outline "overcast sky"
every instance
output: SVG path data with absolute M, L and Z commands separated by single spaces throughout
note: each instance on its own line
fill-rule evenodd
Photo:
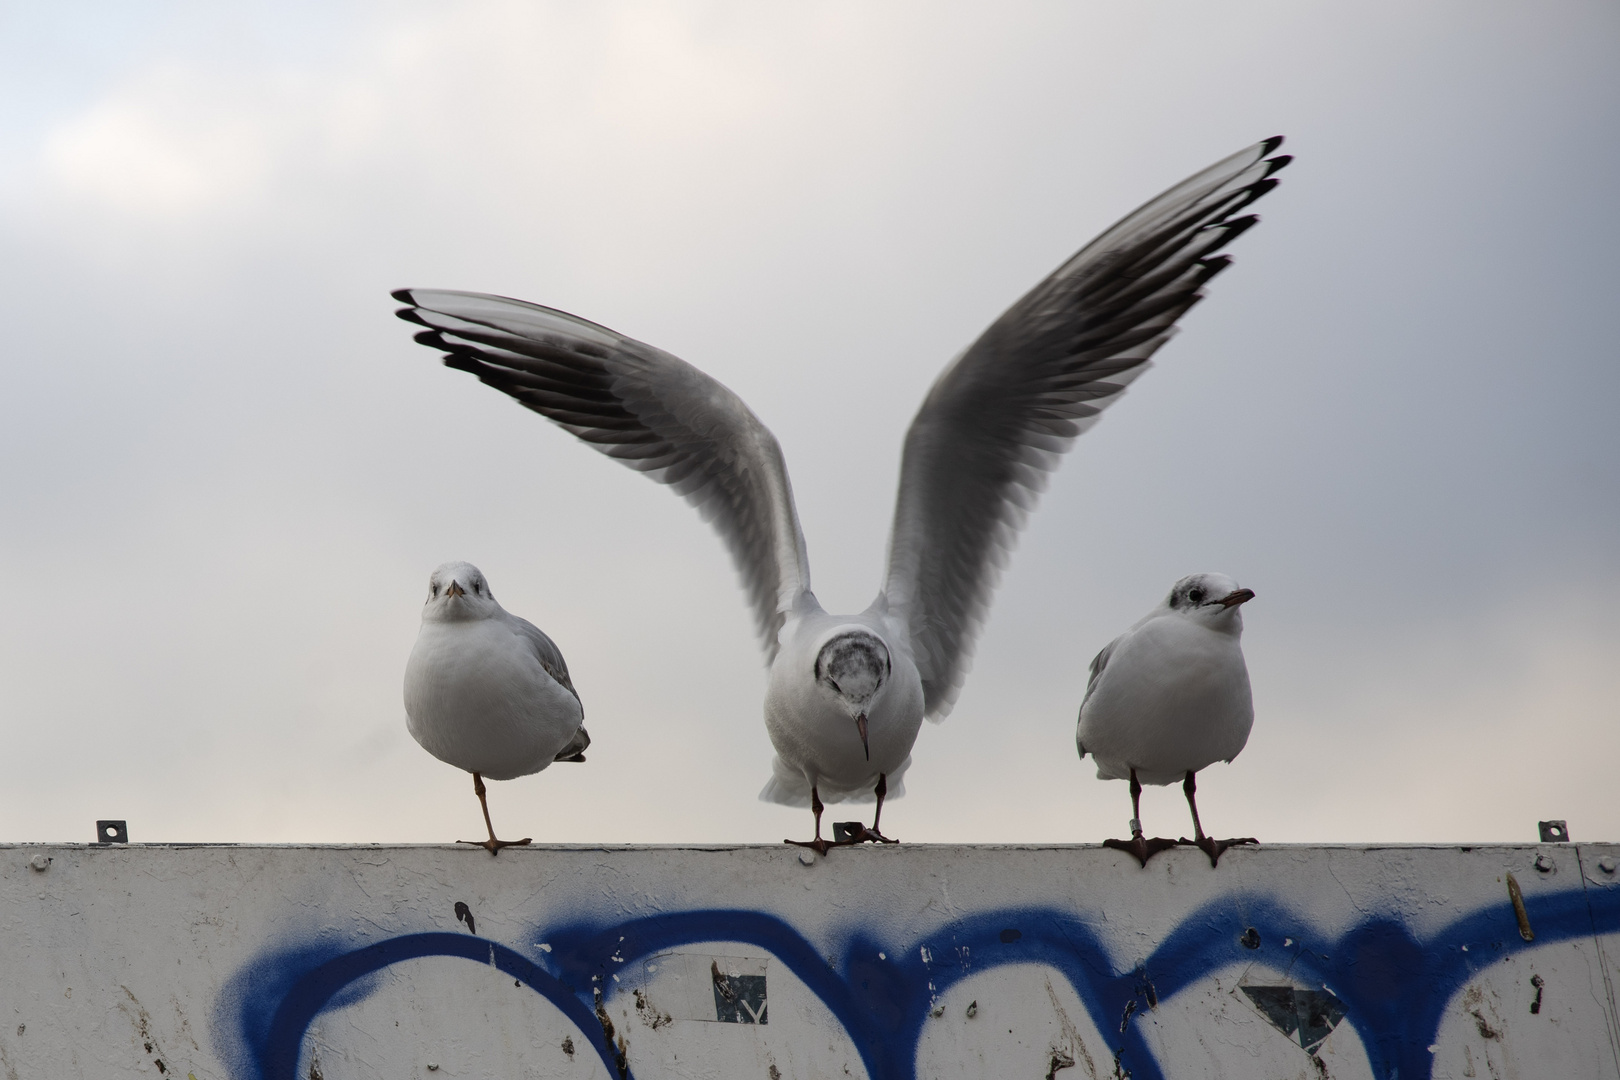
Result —
M 753 623 L 722 545 L 688 505 L 415 346 L 387 293 L 405 285 L 493 291 L 566 309 L 678 354 L 734 388 L 778 435 L 788 458 L 819 596 L 831 611 L 863 609 L 879 584 L 904 428 L 938 370 L 1021 293 L 1112 221 L 1187 174 L 1273 133 L 1298 157 L 1181 333 L 1058 471 L 1005 576 L 956 712 L 924 730 L 886 831 L 907 841 L 1094 841 L 1124 833 L 1129 796 L 1074 757 L 1074 723 L 1090 657 L 1191 571 L 1224 570 L 1259 594 L 1244 614 L 1257 717 L 1247 751 L 1199 777 L 1210 831 L 1284 841 L 1534 841 L 1537 818 L 1568 818 L 1574 839 L 1620 838 L 1620 355 L 1620 9 L 1612 3 L 1469 3 L 141 4 L 0 5 L 0 544 L 9 598 L 0 627 L 0 840 L 90 840 L 97 817 L 127 818 L 135 841 L 445 841 L 482 835 L 469 778 L 419 749 L 405 731 L 400 685 L 431 569 L 451 558 L 479 564 L 506 607 L 546 628 L 566 652 L 594 740 L 589 762 L 490 787 L 497 829 L 543 841 L 769 842 L 809 833 L 808 813 L 756 802 L 770 760 Z M 1189 824 L 1178 788 L 1145 796 L 1147 831 L 1180 836 Z

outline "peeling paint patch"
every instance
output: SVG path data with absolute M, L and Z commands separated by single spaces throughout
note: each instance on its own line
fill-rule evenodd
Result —
M 598 997 L 595 1015 L 602 1031 L 604 1043 L 613 1055 L 613 1063 L 620 1080 L 628 1080 L 629 1072 L 626 1041 L 621 1037 L 615 1038 L 616 1032 L 613 1022 Z
M 1327 990 L 1298 989 L 1292 986 L 1264 986 L 1244 985 L 1239 988 L 1260 1013 L 1276 1028 L 1312 1055 L 1346 1015 L 1345 1004 Z
M 636 1008 L 642 1019 L 654 1031 L 672 1023 L 672 1018 L 669 1014 L 661 1012 L 655 1007 L 650 1004 L 643 989 L 637 988 L 634 992 L 634 997 Z

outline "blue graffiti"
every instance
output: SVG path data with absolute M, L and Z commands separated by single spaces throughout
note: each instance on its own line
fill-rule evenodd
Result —
M 1330 987 L 1363 1042 L 1375 1077 L 1429 1078 L 1432 1045 L 1449 1001 L 1472 977 L 1504 956 L 1529 948 L 1507 903 L 1483 908 L 1421 938 L 1391 916 L 1371 916 L 1334 938 L 1313 929 L 1309 918 L 1272 897 L 1236 893 L 1194 911 L 1135 969 L 1119 970 L 1098 937 L 1073 913 L 1043 908 L 1007 908 L 952 921 L 901 947 L 853 933 L 834 962 L 777 916 L 749 910 L 698 910 L 646 916 L 611 925 L 582 921 L 547 927 L 538 933 L 553 949 L 539 965 L 505 946 L 472 935 L 437 932 L 410 934 L 349 948 L 331 944 L 283 950 L 262 956 L 230 981 L 215 1019 L 240 1080 L 295 1080 L 306 1031 L 318 1014 L 358 1001 L 374 990 L 379 972 L 401 961 L 426 957 L 460 957 L 493 966 L 547 998 L 584 1034 L 611 1075 L 629 1076 L 628 1067 L 604 1033 L 597 1009 L 614 970 L 671 949 L 706 942 L 740 942 L 764 950 L 796 975 L 844 1027 L 872 1080 L 914 1080 L 917 1047 L 933 1002 L 961 980 L 1005 964 L 1041 964 L 1063 974 L 1101 1032 L 1119 1031 L 1118 1062 L 1140 1080 L 1164 1080 L 1132 1014 L 1237 963 L 1258 961 Z M 1620 930 L 1620 890 L 1572 890 L 1525 900 L 1538 945 Z M 930 963 L 929 956 L 954 958 L 952 964 Z

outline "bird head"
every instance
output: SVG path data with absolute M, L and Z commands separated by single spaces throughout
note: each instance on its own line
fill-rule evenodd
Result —
M 1239 587 L 1235 580 L 1221 573 L 1202 573 L 1184 577 L 1175 584 L 1165 602 L 1166 607 L 1188 619 L 1211 628 L 1231 633 L 1242 633 L 1241 606 L 1256 596 L 1252 590 Z
M 429 592 L 424 609 L 423 621 L 464 621 L 491 617 L 498 608 L 486 579 L 479 569 L 468 562 L 445 562 L 430 575 Z
M 868 711 L 889 677 L 891 666 L 889 650 L 879 637 L 865 629 L 846 628 L 836 631 L 822 646 L 815 660 L 815 683 L 833 696 L 854 722 L 868 761 L 870 757 L 867 727 Z

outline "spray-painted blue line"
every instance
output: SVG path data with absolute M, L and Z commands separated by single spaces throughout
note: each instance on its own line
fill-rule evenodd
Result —
M 470 935 L 430 931 L 393 938 L 349 952 L 319 964 L 294 981 L 274 1011 L 265 1042 L 259 1074 L 264 1080 L 296 1080 L 302 1045 L 310 1023 L 345 988 L 360 979 L 405 960 L 440 956 L 459 957 L 493 966 L 544 996 L 581 1030 L 612 1075 L 617 1072 L 612 1047 L 607 1045 L 593 1010 L 560 980 L 508 947 Z
M 1375 1077 L 1424 1078 L 1432 1073 L 1431 1046 L 1450 1001 L 1469 979 L 1505 955 L 1572 938 L 1620 931 L 1620 889 L 1573 890 L 1525 901 L 1536 942 L 1524 943 L 1507 902 L 1480 908 L 1420 940 L 1395 918 L 1374 915 L 1331 939 L 1298 912 L 1268 895 L 1231 894 L 1195 910 L 1135 969 L 1120 971 L 1100 940 L 1077 915 L 1044 908 L 1016 908 L 980 913 L 946 924 L 898 950 L 856 933 L 845 943 L 840 961 L 832 962 L 782 918 L 758 911 L 717 909 L 661 914 L 612 925 L 576 921 L 537 931 L 552 947 L 545 969 L 506 947 L 465 934 L 417 933 L 339 953 L 331 946 L 271 953 L 246 967 L 223 995 L 219 1019 L 229 1041 L 242 1049 L 237 1072 L 253 1080 L 293 1080 L 302 1043 L 316 1014 L 366 996 L 366 978 L 401 959 L 454 955 L 493 965 L 544 995 L 586 1034 L 611 1074 L 617 1070 L 616 1048 L 607 1045 L 590 1005 L 593 986 L 608 994 L 612 975 L 631 963 L 671 949 L 701 943 L 738 942 L 766 950 L 805 984 L 844 1027 L 872 1080 L 913 1080 L 924 1025 L 936 1000 L 961 980 L 1006 964 L 1039 964 L 1063 974 L 1121 1061 L 1139 1080 L 1164 1080 L 1133 1013 L 1199 982 L 1223 967 L 1256 962 L 1331 989 L 1366 1049 Z
M 865 1007 L 849 981 L 841 977 L 804 937 L 777 916 L 748 910 L 718 909 L 655 915 L 604 928 L 583 923 L 546 929 L 543 936 L 553 948 L 548 962 L 565 978 L 586 981 L 594 977 L 605 983 L 611 973 L 625 965 L 677 947 L 703 942 L 739 942 L 767 951 L 787 967 L 829 1008 L 851 1038 L 871 1077 L 897 1075 L 892 1071 L 893 1035 L 878 1011 Z

